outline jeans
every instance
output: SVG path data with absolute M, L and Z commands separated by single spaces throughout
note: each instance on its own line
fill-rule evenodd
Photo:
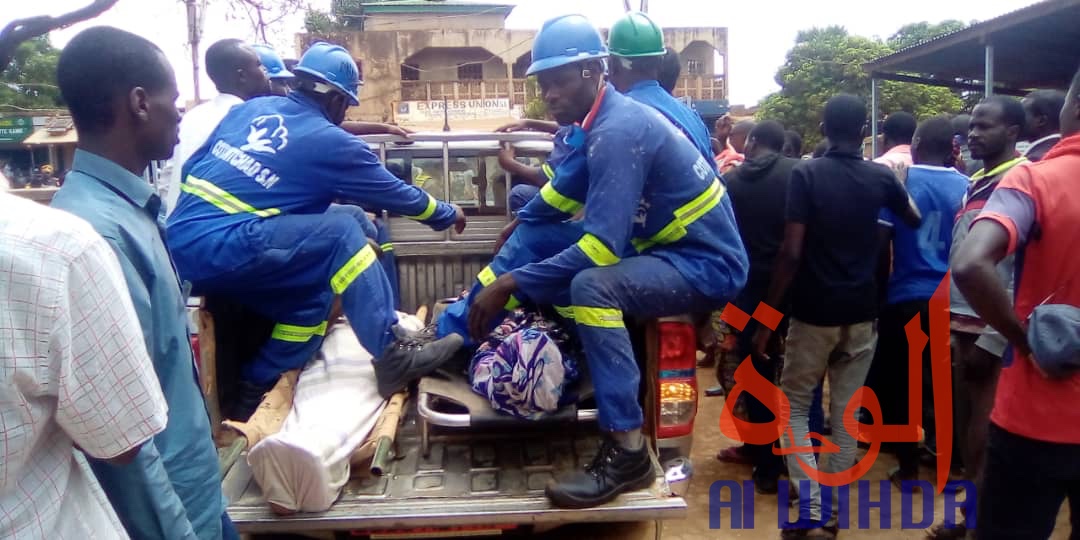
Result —
M 976 530 L 975 537 L 979 540 L 1047 539 L 1053 532 L 1058 513 L 1065 498 L 1069 498 L 1072 540 L 1080 539 L 1080 444 L 1061 444 L 1030 439 L 1013 434 L 991 423 L 989 431 L 984 483 L 978 492 Z
M 807 446 L 808 417 L 815 389 L 827 375 L 831 391 L 830 415 L 833 432 L 831 440 L 839 446 L 839 452 L 831 455 L 824 467 L 819 468 L 823 472 L 839 472 L 850 468 L 855 462 L 857 446 L 854 437 L 846 431 L 843 421 L 845 410 L 857 389 L 863 386 L 869 369 L 877 339 L 874 321 L 843 326 L 819 327 L 792 318 L 788 332 L 787 357 L 781 380 L 781 388 L 789 400 L 791 432 L 785 431 L 781 439 L 781 446 L 786 448 Z M 786 456 L 789 477 L 795 486 L 809 486 L 809 493 L 800 493 L 800 518 L 822 522 L 821 488 L 818 483 L 811 480 L 799 463 L 800 459 L 810 467 L 817 468 L 816 455 L 812 452 L 801 452 Z M 833 498 L 832 510 L 837 508 L 837 490 L 831 490 Z
M 539 187 L 527 184 L 520 184 L 512 187 L 509 197 L 509 207 L 511 212 L 515 213 L 525 206 L 527 203 L 539 193 L 540 189 Z
M 751 319 L 747 326 L 736 335 L 736 356 L 741 360 L 751 356 L 753 366 L 760 376 L 770 381 L 777 381 L 778 367 L 785 361 L 780 356 L 779 338 L 787 329 L 787 319 L 776 329 L 769 353 L 775 359 L 769 360 L 755 357 L 751 354 L 753 349 L 753 337 L 759 324 L 756 320 Z M 773 453 L 774 444 L 760 445 L 745 444 L 745 451 L 752 461 L 754 478 L 770 479 L 774 480 L 784 473 L 784 463 L 782 457 Z M 820 382 L 814 390 L 809 412 L 809 430 L 820 434 L 824 433 L 823 386 Z M 747 416 L 749 421 L 755 423 L 766 423 L 775 419 L 773 411 L 758 399 L 749 394 L 744 394 Z M 765 291 L 745 288 L 733 304 L 747 313 L 753 313 L 757 305 L 764 300 Z M 813 444 L 819 447 L 820 441 L 814 440 Z
M 893 304 L 885 307 L 881 312 L 878 325 L 879 335 L 878 345 L 867 380 L 867 385 L 878 396 L 881 407 L 882 418 L 878 421 L 888 425 L 906 425 L 910 422 L 919 422 L 924 428 L 927 442 L 934 441 L 934 418 L 933 383 L 929 343 L 923 350 L 921 366 L 922 377 L 921 386 L 914 391 L 921 401 L 921 417 L 910 420 L 908 413 L 910 391 L 908 347 L 905 327 L 914 316 L 919 315 L 922 331 L 929 337 L 929 300 L 919 300 Z M 894 444 L 900 468 L 900 475 L 904 480 L 917 477 L 919 470 L 919 442 L 903 442 Z

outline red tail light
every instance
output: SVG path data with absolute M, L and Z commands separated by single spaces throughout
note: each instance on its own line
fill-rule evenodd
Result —
M 197 334 L 190 336 L 192 351 L 193 349 L 194 359 L 197 369 L 201 370 L 201 355 L 199 343 L 199 339 Z
M 659 347 L 657 416 L 658 438 L 666 438 L 684 436 L 692 432 L 697 410 L 696 351 L 696 336 L 694 327 L 690 323 L 678 322 L 660 322 L 657 326 Z

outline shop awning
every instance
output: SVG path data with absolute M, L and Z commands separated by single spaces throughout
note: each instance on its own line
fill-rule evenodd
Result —
M 60 134 L 49 133 L 49 130 L 43 128 L 38 130 L 22 141 L 22 144 L 29 146 L 68 144 L 74 144 L 78 142 L 77 132 L 74 129 L 68 130 Z

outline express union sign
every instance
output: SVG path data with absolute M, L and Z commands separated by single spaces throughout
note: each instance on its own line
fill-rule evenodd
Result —
M 28 117 L 2 117 L 0 120 L 0 142 L 20 142 L 32 133 L 34 129 L 32 119 Z

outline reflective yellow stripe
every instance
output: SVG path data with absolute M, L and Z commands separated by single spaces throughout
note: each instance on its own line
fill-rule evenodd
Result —
M 260 210 L 248 205 L 231 194 L 221 189 L 209 182 L 189 175 L 181 187 L 182 191 L 192 194 L 217 207 L 228 214 L 247 213 L 252 213 L 260 217 L 271 217 L 281 213 L 280 209 L 274 208 Z
M 301 326 L 279 323 L 274 326 L 272 333 L 271 338 L 276 340 L 297 343 L 305 343 L 315 336 L 324 336 L 327 328 L 327 322 L 325 321 L 318 325 L 312 326 Z
M 377 256 L 375 252 L 370 245 L 366 245 L 346 262 L 331 278 L 330 282 L 332 290 L 336 294 L 340 294 L 363 272 L 376 260 Z
M 550 182 L 541 187 L 540 194 L 545 202 L 551 206 L 567 214 L 573 214 L 580 210 L 584 205 L 580 202 L 565 196 L 557 191 Z
M 551 166 L 546 162 L 541 165 L 542 171 L 548 179 L 549 181 L 555 178 L 555 172 Z
M 394 247 L 392 243 L 385 243 L 380 245 L 380 249 L 385 252 L 394 250 Z
M 418 215 L 414 216 L 403 216 L 410 219 L 417 220 L 424 220 L 429 218 L 433 215 L 437 208 L 437 201 L 429 194 L 427 194 L 428 200 L 428 204 L 424 212 Z
M 497 277 L 493 271 L 490 266 L 486 266 L 477 276 L 478 280 L 484 288 L 488 286 L 495 281 Z
M 623 328 L 624 326 L 622 310 L 611 308 L 588 307 L 582 306 L 573 306 L 574 317 L 577 323 L 582 325 L 601 328 Z
M 520 300 L 516 296 L 511 295 L 504 307 L 505 310 L 511 311 L 521 306 Z
M 558 314 L 563 317 L 569 319 L 575 319 L 574 308 L 571 306 L 557 306 L 552 306 Z
M 609 266 L 619 262 L 620 258 L 613 253 L 602 241 L 593 235 L 586 233 L 576 244 L 596 266 Z
M 710 187 L 697 197 L 674 211 L 674 219 L 662 228 L 658 233 L 647 239 L 633 239 L 632 244 L 639 253 L 659 244 L 668 244 L 678 241 L 686 235 L 688 227 L 707 213 L 720 203 L 726 193 L 726 189 L 718 178 L 714 180 Z
M 1019 157 L 1001 164 L 989 172 L 986 172 L 985 169 L 981 169 L 971 176 L 971 180 L 974 181 L 987 177 L 995 176 L 1023 162 L 1027 161 L 1027 157 Z

